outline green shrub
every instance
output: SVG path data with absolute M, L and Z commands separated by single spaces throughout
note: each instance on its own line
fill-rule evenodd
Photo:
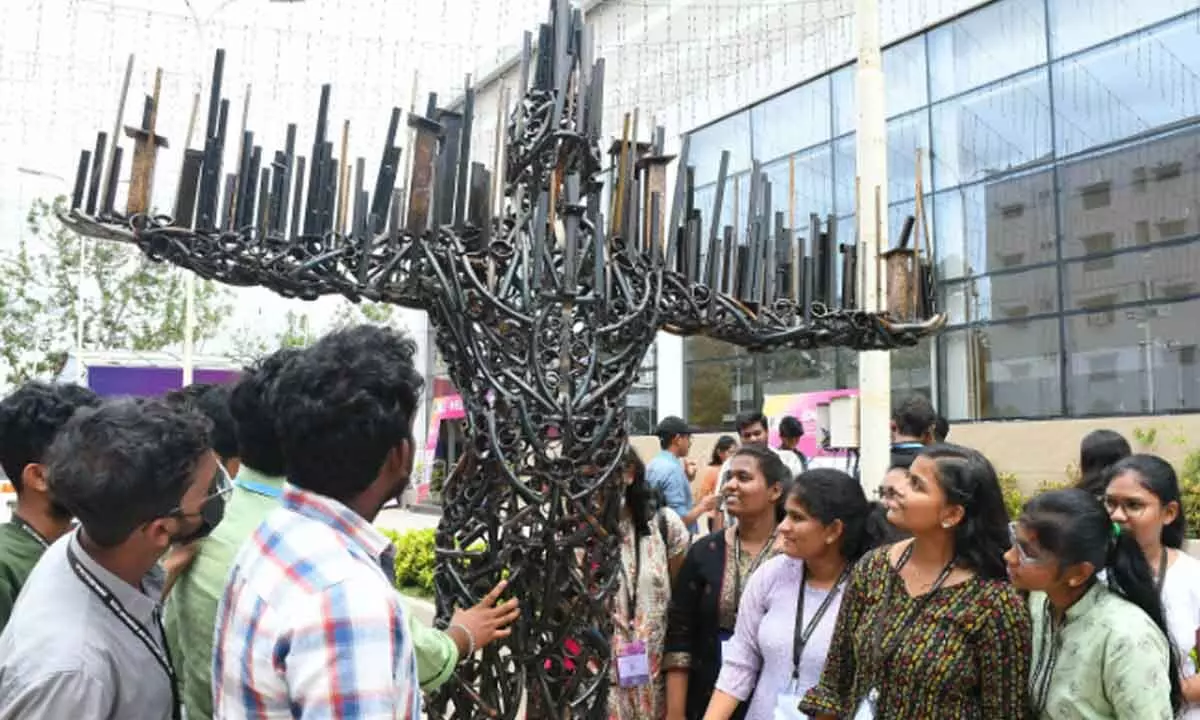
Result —
M 1069 476 L 1062 481 L 1044 481 L 1033 495 L 1027 495 L 1021 491 L 1016 475 L 1012 473 L 999 473 L 999 479 L 1005 503 L 1010 519 L 1015 520 L 1020 514 L 1025 503 L 1034 495 L 1049 491 L 1071 487 L 1072 483 Z
M 435 593 L 434 576 L 436 565 L 435 529 L 416 530 L 401 533 L 389 529 L 379 528 L 380 532 L 390 540 L 397 548 L 395 563 L 394 583 L 396 588 L 406 594 L 424 597 L 433 597 Z M 486 548 L 486 544 L 482 542 L 475 542 L 467 550 L 478 552 Z
M 1200 450 L 1194 450 L 1186 455 L 1179 469 L 1179 476 L 1182 504 L 1187 524 L 1187 537 L 1193 539 L 1200 538 Z

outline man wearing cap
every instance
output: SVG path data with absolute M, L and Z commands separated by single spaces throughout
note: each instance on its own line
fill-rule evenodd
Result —
M 691 532 L 697 532 L 696 520 L 703 514 L 716 508 L 717 498 L 713 495 L 702 499 L 694 507 L 689 482 L 682 462 L 690 450 L 693 430 L 684 420 L 676 416 L 667 416 L 659 423 L 656 432 L 660 442 L 661 451 L 646 465 L 647 484 L 664 499 L 665 504 L 677 513 Z

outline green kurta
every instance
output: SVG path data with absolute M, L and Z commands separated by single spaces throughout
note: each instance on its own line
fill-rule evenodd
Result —
M 1037 704 L 1046 686 L 1044 708 L 1037 718 L 1047 720 L 1066 718 L 1085 720 L 1168 720 L 1174 717 L 1170 702 L 1169 665 L 1168 660 L 1170 648 L 1162 631 L 1136 606 L 1110 591 L 1103 582 L 1098 582 L 1067 611 L 1065 624 L 1058 628 L 1049 627 L 1050 614 L 1045 592 L 1033 592 L 1030 598 L 1034 643 L 1030 677 L 1031 699 Z M 1053 663 L 1048 655 L 1053 642 L 1059 646 Z M 1048 685 L 1040 687 L 1050 670 Z
M 7 623 L 18 595 L 26 580 L 44 551 L 43 545 L 23 527 L 11 521 L 0 526 L 0 631 Z

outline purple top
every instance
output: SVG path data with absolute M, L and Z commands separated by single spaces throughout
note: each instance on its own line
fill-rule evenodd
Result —
M 842 597 L 840 589 L 809 638 L 802 653 L 796 690 L 790 688 L 793 670 L 793 643 L 798 596 L 803 572 L 803 561 L 780 554 L 766 562 L 750 577 L 741 600 L 734 635 L 727 647 L 716 688 L 743 701 L 754 693 L 745 720 L 773 720 L 777 696 L 784 693 L 798 693 L 797 701 L 819 681 L 834 630 Z M 830 591 L 806 588 L 803 623 L 808 624 Z

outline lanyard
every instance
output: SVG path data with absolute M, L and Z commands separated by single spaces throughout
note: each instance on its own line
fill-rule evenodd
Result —
M 882 641 L 884 620 L 889 611 L 897 579 L 911 557 L 914 546 L 910 543 L 900 557 L 893 575 L 889 577 L 884 599 L 874 623 L 872 646 L 876 651 L 877 671 L 882 676 L 884 667 L 899 644 L 896 640 L 924 608 L 929 598 L 942 588 L 953 570 L 955 558 L 951 559 L 943 569 L 927 593 L 914 599 L 913 605 L 902 614 L 896 626 L 897 630 L 890 646 L 885 647 Z
M 1031 693 L 1036 717 L 1041 717 L 1047 703 L 1050 684 L 1058 658 L 1058 644 L 1055 640 L 1055 632 L 1049 598 L 1043 607 L 1043 623 L 1040 639 L 1042 647 L 1042 654 L 1031 676 L 1033 688 Z
M 794 631 L 793 652 L 793 670 L 792 677 L 793 681 L 798 680 L 802 652 L 815 629 L 827 611 L 836 595 L 840 592 L 851 571 L 851 566 L 847 564 L 823 601 L 807 624 L 803 623 L 805 596 L 807 585 L 807 566 L 803 570 L 798 597 Z
M 50 544 L 47 539 L 32 526 L 17 515 L 13 515 L 11 522 L 30 536 L 44 549 L 49 548 Z
M 739 605 L 742 593 L 742 584 L 741 561 L 742 546 L 739 529 L 734 527 L 734 596 L 733 601 L 735 612 Z M 773 529 L 771 534 L 752 562 L 746 573 L 747 578 L 757 569 L 774 544 L 777 530 Z
M 279 499 L 282 494 L 281 488 L 265 484 L 260 482 L 241 479 L 234 480 L 235 485 L 249 492 L 265 497 L 275 499 Z
M 174 720 L 181 720 L 176 673 L 173 668 L 168 648 L 166 647 L 165 634 L 157 607 L 154 613 L 154 618 L 163 639 L 162 647 L 157 643 L 143 625 L 136 620 L 126 609 L 120 601 L 93 573 L 81 563 L 72 547 L 68 545 L 67 554 L 70 565 L 83 584 L 101 600 L 109 611 L 132 633 L 139 639 L 155 659 L 167 676 L 170 686 L 172 698 L 172 716 Z

